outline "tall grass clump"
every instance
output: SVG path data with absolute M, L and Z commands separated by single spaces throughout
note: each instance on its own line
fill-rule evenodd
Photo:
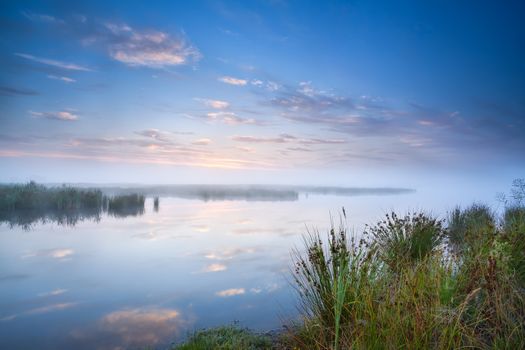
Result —
M 474 245 L 482 245 L 486 240 L 491 238 L 496 232 L 496 222 L 494 214 L 488 206 L 481 204 L 474 204 L 463 211 L 460 207 L 456 207 L 450 214 L 448 220 L 448 224 L 447 237 L 451 248 L 456 251 L 470 248 L 475 249 Z
M 375 225 L 367 227 L 363 240 L 348 239 L 345 228 L 331 229 L 326 244 L 317 232 L 307 234 L 304 239 L 305 251 L 294 250 L 294 278 L 299 297 L 299 305 L 303 320 L 283 339 L 287 349 L 438 349 L 476 348 L 481 349 L 525 349 L 525 289 L 520 279 L 523 265 L 523 244 L 523 223 L 523 210 L 514 208 L 505 211 L 503 223 L 498 225 L 496 215 L 485 206 L 474 205 L 465 209 L 457 208 L 450 216 L 447 228 L 444 222 L 423 213 L 413 213 L 401 217 L 393 213 Z
M 403 267 L 407 264 L 414 264 L 422 260 L 434 251 L 440 244 L 444 236 L 444 232 L 441 221 L 423 213 L 418 213 L 408 214 L 403 217 L 399 217 L 396 213 L 392 212 L 391 214 L 386 214 L 386 218 L 368 229 L 365 234 L 371 235 L 373 242 L 377 246 L 380 257 L 385 264 L 395 271 Z

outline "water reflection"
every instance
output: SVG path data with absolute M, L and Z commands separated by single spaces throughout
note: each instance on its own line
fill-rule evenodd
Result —
M 73 226 L 35 224 L 32 230 L 24 232 L 23 227 L 0 225 L 0 318 L 5 318 L 0 325 L 0 348 L 79 349 L 152 348 L 168 348 L 170 342 L 179 340 L 196 329 L 224 324 L 239 320 L 243 326 L 265 331 L 279 327 L 283 319 L 295 316 L 296 299 L 289 281 L 290 249 L 301 244 L 301 234 L 306 231 L 305 224 L 325 233 L 329 226 L 330 211 L 335 214 L 343 205 L 347 210 L 350 228 L 373 222 L 392 207 L 402 211 L 418 203 L 428 203 L 428 193 L 403 196 L 349 196 L 299 195 L 298 201 L 208 201 L 161 197 L 158 213 L 154 211 L 154 197 L 150 194 L 142 214 L 128 216 L 123 220 L 120 216 L 102 212 L 98 222 L 85 220 Z M 426 208 L 447 208 L 442 205 L 425 205 Z M 31 329 L 31 337 L 27 337 L 27 329 Z
M 36 210 L 26 210 L 0 211 L 0 223 L 7 223 L 11 228 L 18 226 L 26 230 L 29 230 L 38 224 L 54 223 L 65 226 L 74 226 L 78 223 L 85 220 L 89 220 L 97 222 L 101 220 L 102 208 L 97 209 L 84 209 L 64 211 L 35 209 Z
M 182 317 L 181 313 L 177 310 L 169 308 L 156 308 L 150 309 L 137 308 L 133 309 L 126 309 L 114 311 L 104 316 L 93 326 L 89 328 L 75 330 L 71 332 L 70 346 L 72 346 L 76 349 L 96 349 L 100 350 L 111 349 L 131 349 L 151 348 L 161 344 L 166 344 L 167 340 L 173 339 L 189 326 L 190 321 Z
M 120 218 L 143 215 L 145 211 L 144 204 L 141 205 L 137 205 L 124 207 L 114 208 L 103 207 L 94 209 L 56 210 L 48 209 L 43 209 L 0 211 L 0 223 L 4 223 L 8 224 L 10 228 L 21 227 L 25 230 L 32 230 L 36 225 L 41 224 L 54 223 L 63 226 L 74 226 L 83 221 L 88 221 L 99 222 L 104 214 Z
M 154 205 L 158 205 L 157 197 L 162 196 L 167 196 L 186 199 L 196 199 L 204 201 L 242 200 L 247 201 L 298 201 L 300 196 L 309 194 L 320 195 L 355 196 L 370 195 L 393 195 L 404 194 L 414 192 L 414 189 L 400 188 L 392 188 L 388 187 L 380 188 L 333 187 L 317 186 L 251 185 L 164 185 L 162 186 L 120 187 L 105 187 L 103 192 L 119 195 L 134 193 L 144 193 L 150 196 L 156 196 Z

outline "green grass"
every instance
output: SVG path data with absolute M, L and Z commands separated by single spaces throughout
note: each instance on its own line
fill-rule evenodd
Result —
M 267 336 L 256 334 L 247 329 L 241 328 L 234 325 L 229 326 L 224 326 L 195 332 L 184 344 L 178 345 L 172 348 L 172 350 L 209 350 L 213 349 L 220 350 L 237 350 L 241 349 L 252 350 L 261 350 L 272 349 L 272 344 L 271 339 Z

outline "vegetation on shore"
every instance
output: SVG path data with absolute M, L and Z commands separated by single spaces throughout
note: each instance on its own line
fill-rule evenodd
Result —
M 247 329 L 241 328 L 235 325 L 231 325 L 198 331 L 191 335 L 187 341 L 183 344 L 173 347 L 172 350 L 201 350 L 205 349 L 226 350 L 236 350 L 240 349 L 253 350 L 263 350 L 272 348 L 272 342 L 270 337 L 266 335 L 257 334 Z
M 487 349 L 525 349 L 525 181 L 515 181 L 511 200 L 505 200 L 505 210 L 499 218 L 487 206 L 476 204 L 465 209 L 455 208 L 447 219 L 441 221 L 426 213 L 411 213 L 401 217 L 393 213 L 375 225 L 368 227 L 360 239 L 350 236 L 342 220 L 339 228 L 332 227 L 326 243 L 317 232 L 310 232 L 304 239 L 305 251 L 295 250 L 293 274 L 300 305 L 301 320 L 289 326 L 279 339 L 257 345 L 235 342 L 251 334 L 245 330 L 212 329 L 195 334 L 189 341 L 175 349 L 310 349 L 328 350 L 349 349 L 449 349 L 464 348 Z
M 100 219 L 101 213 L 106 212 L 111 215 L 118 216 L 139 215 L 144 212 L 145 196 L 137 194 L 133 194 L 110 196 L 105 195 L 100 189 L 85 188 L 78 188 L 67 186 L 49 187 L 32 182 L 25 184 L 9 184 L 0 185 L 0 221 L 4 221 L 14 225 L 18 225 L 28 228 L 36 221 L 53 221 L 60 224 L 73 225 L 84 219 Z

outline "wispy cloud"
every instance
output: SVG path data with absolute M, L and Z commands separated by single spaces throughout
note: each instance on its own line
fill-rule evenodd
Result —
M 0 95 L 5 96 L 29 96 L 38 95 L 38 92 L 32 89 L 18 88 L 6 86 L 0 86 Z
M 51 15 L 32 12 L 30 11 L 22 11 L 22 15 L 31 21 L 36 22 L 50 23 L 57 24 L 63 24 L 64 22 L 63 20 Z
M 221 122 L 228 125 L 240 125 L 244 124 L 251 125 L 261 125 L 265 124 L 253 118 L 244 118 L 239 116 L 233 112 L 210 112 L 206 114 L 207 119 L 212 122 L 217 121 Z
M 200 102 L 209 107 L 216 109 L 225 109 L 229 107 L 231 105 L 226 101 L 210 99 L 196 98 L 195 99 L 195 100 Z
M 46 65 L 47 65 L 67 70 L 80 71 L 94 71 L 87 67 L 80 65 L 61 61 L 52 59 L 37 57 L 29 54 L 21 53 L 15 53 L 15 55 L 23 58 L 29 60 Z
M 74 113 L 76 112 L 63 110 L 64 111 L 50 112 L 41 112 L 29 111 L 29 112 L 33 117 L 38 118 L 44 118 L 53 120 L 70 121 L 75 121 L 79 119 L 78 115 Z
M 233 136 L 230 138 L 234 141 L 248 143 L 275 143 L 279 144 L 286 143 L 295 143 L 307 145 L 337 144 L 343 144 L 347 142 L 346 140 L 342 139 L 331 139 L 309 138 L 301 138 L 293 135 L 287 134 L 281 134 L 276 137 L 268 137 L 246 136 Z
M 149 138 L 160 142 L 167 143 L 172 142 L 171 133 L 163 131 L 161 131 L 158 129 L 146 129 L 139 131 L 135 132 L 135 134 Z
M 247 84 L 247 80 L 238 78 L 236 78 L 229 76 L 222 76 L 224 77 L 220 77 L 218 80 L 224 83 L 232 85 L 243 86 Z
M 76 80 L 68 77 L 64 76 L 48 75 L 47 77 L 50 79 L 62 81 L 66 83 L 72 83 L 76 82 Z

